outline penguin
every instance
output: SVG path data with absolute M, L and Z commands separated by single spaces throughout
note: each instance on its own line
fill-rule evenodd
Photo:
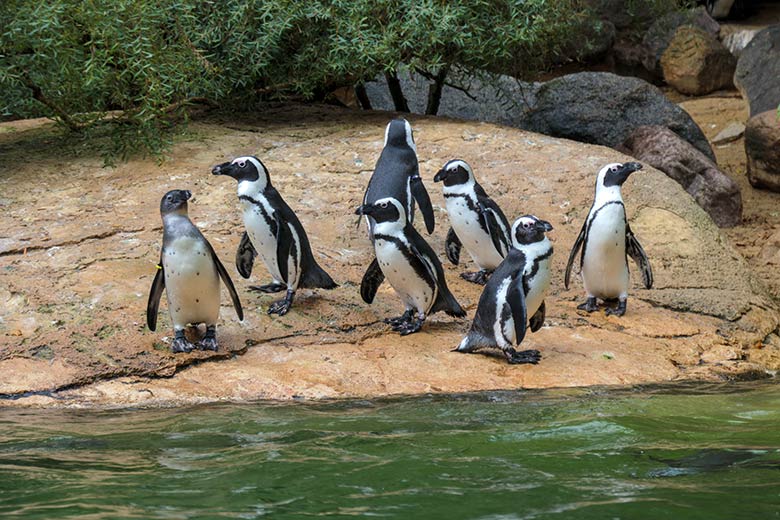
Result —
M 480 348 L 488 347 L 501 348 L 509 364 L 537 364 L 541 357 L 539 350 L 516 351 L 513 346 L 522 343 L 528 326 L 534 333 L 542 327 L 545 317 L 545 296 L 550 284 L 550 263 L 554 248 L 545 234 L 553 229 L 551 224 L 532 215 L 525 215 L 514 222 L 511 230 L 513 246 L 487 282 L 482 292 L 470 331 L 454 351 L 468 353 Z
M 653 273 L 645 252 L 629 226 L 621 193 L 621 187 L 630 174 L 641 169 L 642 164 L 635 162 L 608 164 L 601 169 L 597 177 L 595 191 L 595 198 L 588 215 L 572 248 L 567 264 L 564 281 L 565 289 L 569 287 L 571 271 L 576 256 L 582 248 L 579 264 L 584 287 L 587 294 L 587 301 L 576 308 L 590 313 L 598 309 L 597 298 L 607 301 L 618 301 L 617 308 L 606 308 L 606 314 L 611 315 L 623 316 L 627 308 L 627 296 L 629 285 L 628 255 L 636 262 L 642 273 L 644 286 L 649 290 L 653 284 Z
M 504 214 L 500 208 L 485 192 L 481 185 L 476 181 L 471 167 L 463 160 L 457 159 L 447 162 L 435 175 L 434 182 L 443 182 L 443 192 L 451 226 L 445 242 L 445 254 L 454 266 L 459 264 L 461 246 L 465 248 L 479 268 L 477 272 L 461 273 L 461 277 L 470 282 L 484 285 L 492 272 L 503 260 L 509 251 L 511 242 L 509 237 L 510 227 Z
M 188 201 L 192 196 L 189 190 L 171 190 L 162 197 L 160 207 L 163 223 L 163 243 L 160 260 L 151 288 L 147 308 L 147 325 L 151 331 L 155 331 L 159 305 L 162 293 L 165 288 L 170 313 L 174 326 L 175 336 L 172 346 L 173 353 L 193 351 L 195 346 L 186 339 L 185 330 L 188 326 L 205 323 L 207 327 L 205 335 L 196 347 L 203 350 L 217 350 L 216 323 L 219 315 L 220 295 L 220 277 L 227 287 L 239 320 L 243 322 L 243 310 L 237 293 L 229 275 L 208 241 L 188 217 Z
M 381 198 L 390 197 L 402 202 L 407 217 L 411 223 L 414 218 L 415 201 L 419 205 L 428 235 L 434 231 L 435 223 L 432 205 L 419 173 L 419 167 L 411 125 L 403 118 L 390 121 L 385 130 L 384 146 L 368 184 L 363 199 L 363 205 L 372 204 Z M 375 258 L 368 267 L 361 281 L 360 294 L 365 303 L 372 303 L 378 289 L 385 278 Z M 369 237 L 373 241 L 373 225 L 370 219 L 366 218 Z
M 404 204 L 392 197 L 386 197 L 369 204 L 364 204 L 357 208 L 356 214 L 370 217 L 373 231 L 373 241 L 377 262 L 383 274 L 404 302 L 406 309 L 401 316 L 384 320 L 403 336 L 420 331 L 427 315 L 443 310 L 450 316 L 465 317 L 465 312 L 448 289 L 441 264 L 432 249 L 407 219 Z
M 276 293 L 286 290 L 286 297 L 269 305 L 268 314 L 285 315 L 291 307 L 298 287 L 332 289 L 338 286 L 329 275 L 314 259 L 306 233 L 298 218 L 271 183 L 268 170 L 256 156 L 245 156 L 214 166 L 212 174 L 229 176 L 238 181 L 238 197 L 243 209 L 243 219 L 246 230 L 243 234 L 236 255 L 236 268 L 243 278 L 250 278 L 255 257 L 259 255 L 272 277 L 272 283 L 260 286 L 250 286 L 251 289 L 266 293 Z

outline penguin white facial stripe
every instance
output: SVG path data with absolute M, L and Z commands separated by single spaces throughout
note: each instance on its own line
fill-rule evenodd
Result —
M 413 139 L 413 135 L 411 126 L 408 121 L 404 121 L 405 125 L 405 135 L 407 144 L 416 154 L 417 150 L 416 145 Z

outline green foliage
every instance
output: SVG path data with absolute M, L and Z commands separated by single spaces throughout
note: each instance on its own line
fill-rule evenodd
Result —
M 455 65 L 467 70 L 487 69 L 523 77 L 545 68 L 592 21 L 589 8 L 580 0 L 118 0 L 3 0 L 0 10 L 0 117 L 53 117 L 75 133 L 110 132 L 113 137 L 106 156 L 123 158 L 138 151 L 159 154 L 170 142 L 168 130 L 186 117 L 186 109 L 193 102 L 247 107 L 259 99 L 320 99 L 337 87 L 353 85 L 406 66 L 434 75 Z

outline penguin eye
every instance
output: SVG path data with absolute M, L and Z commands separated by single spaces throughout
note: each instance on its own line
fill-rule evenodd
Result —
M 388 203 L 386 202 L 382 202 L 378 205 L 382 208 L 386 208 L 388 207 Z
M 167 201 L 171 201 L 172 200 L 172 196 L 168 195 L 166 198 Z
M 239 168 L 244 168 L 246 164 L 246 162 L 244 161 L 240 161 L 237 163 Z

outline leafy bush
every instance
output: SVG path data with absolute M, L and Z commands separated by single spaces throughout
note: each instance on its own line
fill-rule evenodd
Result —
M 166 129 L 186 116 L 187 107 L 194 103 L 242 106 L 259 99 L 321 99 L 337 87 L 358 85 L 385 72 L 392 78 L 399 67 L 411 67 L 428 75 L 439 88 L 453 64 L 468 69 L 487 69 L 524 77 L 544 68 L 590 19 L 590 9 L 579 0 L 296 0 L 50 0 L 41 3 L 30 0 L 3 0 L 0 11 L 0 117 L 53 117 L 73 132 L 89 132 L 108 127 L 115 139 L 106 153 L 124 157 L 137 150 L 158 153 L 168 144 Z

